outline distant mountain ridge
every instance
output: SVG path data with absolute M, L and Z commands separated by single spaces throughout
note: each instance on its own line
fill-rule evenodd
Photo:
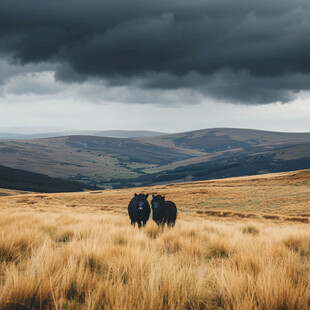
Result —
M 274 172 L 280 172 L 310 168 L 310 133 L 286 133 L 244 129 L 226 128 L 215 128 L 181 133 L 132 138 L 120 138 L 78 135 L 28 140 L 0 140 L 0 162 L 5 166 L 22 169 L 55 177 L 97 185 L 103 188 L 116 188 L 196 180 L 202 180 Z
M 95 136 L 104 137 L 127 138 L 150 137 L 162 135 L 167 134 L 163 132 L 147 131 L 143 131 L 115 130 L 99 131 L 91 130 L 85 131 L 72 131 L 54 132 L 38 133 L 28 134 L 10 133 L 0 132 L 0 139 L 26 140 L 31 139 L 52 138 L 57 137 L 77 135 L 82 135 Z

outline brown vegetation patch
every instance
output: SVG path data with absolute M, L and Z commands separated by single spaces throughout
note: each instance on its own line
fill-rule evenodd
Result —
M 306 257 L 310 258 L 310 236 L 306 235 L 301 235 L 297 236 L 292 236 L 286 237 L 283 241 L 283 242 L 286 247 L 302 256 L 306 256 Z
M 300 217 L 285 217 L 285 220 L 290 221 L 301 222 L 305 223 L 309 223 L 309 219 L 308 218 Z
M 242 232 L 246 234 L 258 235 L 259 233 L 259 229 L 256 227 L 252 225 L 247 225 L 249 226 L 246 226 L 242 228 Z
M 206 211 L 201 210 L 197 210 L 196 213 L 202 215 L 204 214 L 209 216 L 220 217 L 234 217 L 243 219 L 244 218 L 249 218 L 256 219 L 261 218 L 269 220 L 289 221 L 296 222 L 309 223 L 309 219 L 310 218 L 301 216 L 299 217 L 292 217 L 269 214 L 258 214 L 250 213 L 234 212 L 230 211 L 214 210 L 204 210 Z

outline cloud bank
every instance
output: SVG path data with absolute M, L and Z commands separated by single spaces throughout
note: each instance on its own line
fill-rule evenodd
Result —
M 0 74 L 0 83 L 6 83 L 9 78 L 24 72 L 42 72 L 44 68 L 54 71 L 56 80 L 66 83 L 82 83 L 100 79 L 105 87 L 124 87 L 135 90 L 128 101 L 135 102 L 135 93 L 145 94 L 137 97 L 137 102 L 150 102 L 153 93 L 177 91 L 181 98 L 184 93 L 193 93 L 194 103 L 201 98 L 211 98 L 221 101 L 246 104 L 264 104 L 274 102 L 288 102 L 295 99 L 299 91 L 310 89 L 310 4 L 308 0 L 264 0 L 255 2 L 244 0 L 160 0 L 152 1 L 130 0 L 71 0 L 53 1 L 31 0 L 0 0 L 0 58 L 12 64 L 5 67 L 2 61 L 2 70 Z M 27 85 L 23 85 L 22 90 L 16 88 L 16 92 L 27 92 Z M 192 103 L 188 94 L 184 103 Z M 46 85 L 47 92 L 53 92 Z

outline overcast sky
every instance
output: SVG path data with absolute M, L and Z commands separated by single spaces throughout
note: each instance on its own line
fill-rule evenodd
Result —
M 231 127 L 252 128 L 281 131 L 310 131 L 310 0 L 263 0 L 259 1 L 237 0 L 65 0 L 0 0 L 0 130 L 15 127 L 55 127 L 73 129 L 115 129 L 150 130 L 174 132 L 213 127 Z

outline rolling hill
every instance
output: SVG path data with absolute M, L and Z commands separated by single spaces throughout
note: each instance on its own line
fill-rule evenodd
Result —
M 205 180 L 215 178 L 220 178 L 272 172 L 279 172 L 310 168 L 310 133 L 284 133 L 242 129 L 219 128 L 150 137 L 128 138 L 116 138 L 80 135 L 28 140 L 0 140 L 0 162 L 6 166 L 44 174 L 54 177 L 91 184 L 95 184 L 103 188 L 117 188 L 185 181 Z

